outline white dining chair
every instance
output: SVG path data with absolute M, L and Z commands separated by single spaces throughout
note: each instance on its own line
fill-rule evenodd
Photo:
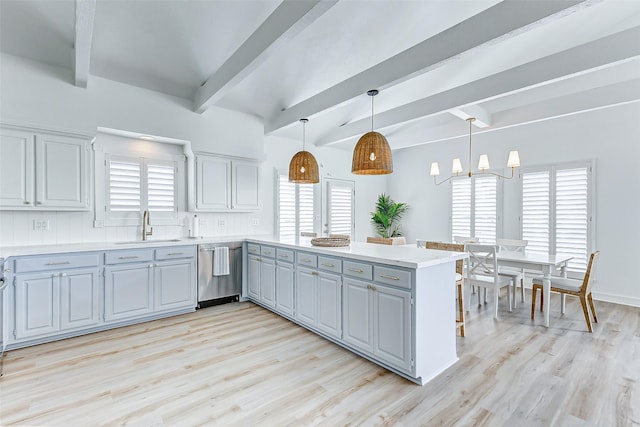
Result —
M 494 318 L 498 321 L 498 305 L 501 287 L 508 287 L 509 312 L 512 312 L 511 297 L 511 278 L 499 275 L 498 270 L 496 253 L 497 249 L 497 245 L 471 244 L 466 244 L 465 249 L 468 254 L 466 274 L 464 280 L 466 286 L 469 291 L 473 285 L 485 289 L 492 289 L 494 292 Z M 470 292 L 467 292 L 468 298 L 468 309 L 470 312 L 471 304 L 471 297 Z M 478 292 L 478 305 L 481 305 L 480 292 Z
M 455 243 L 459 244 L 474 243 L 479 243 L 479 240 L 475 237 L 464 236 L 454 235 L 453 238 Z
M 503 276 L 511 278 L 513 285 L 513 308 L 517 307 L 516 294 L 517 284 L 520 283 L 521 301 L 523 304 L 525 300 L 524 284 L 525 270 L 524 268 L 519 269 L 512 267 L 507 267 L 499 266 L 498 272 L 500 276 Z M 505 239 L 496 239 L 499 253 L 508 252 L 524 254 L 528 242 L 527 240 Z

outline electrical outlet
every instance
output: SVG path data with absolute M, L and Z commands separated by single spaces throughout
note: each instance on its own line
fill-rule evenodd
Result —
M 50 227 L 50 223 L 49 220 L 33 220 L 33 230 L 36 231 L 49 231 Z
M 221 218 L 219 219 L 218 220 L 218 227 L 225 227 L 226 225 L 226 220 L 222 218 Z
M 259 218 L 252 218 L 252 225 L 254 226 L 258 226 L 259 224 Z

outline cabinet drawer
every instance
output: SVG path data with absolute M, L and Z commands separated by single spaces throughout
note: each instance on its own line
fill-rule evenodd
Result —
M 340 274 L 342 273 L 342 261 L 339 259 L 329 257 L 319 256 L 318 259 L 318 269 L 322 270 L 334 272 Z
M 276 258 L 283 261 L 290 262 L 294 262 L 294 252 L 290 250 L 287 250 L 279 248 L 277 249 L 276 250 Z
M 105 252 L 105 264 L 116 264 L 137 262 L 141 262 L 152 261 L 154 253 L 152 249 L 143 249 L 139 250 L 113 251 Z
M 83 267 L 99 266 L 99 254 L 95 253 L 84 253 L 82 254 L 72 254 L 54 255 L 30 257 L 19 258 L 15 260 L 14 271 L 17 273 L 34 271 L 42 271 Z
M 178 246 L 176 247 L 159 248 L 155 250 L 155 260 L 163 260 L 183 258 L 192 258 L 196 256 L 196 246 Z
M 377 282 L 391 285 L 404 288 L 411 289 L 411 273 L 410 271 L 387 267 L 375 266 L 374 269 L 374 280 Z
M 297 264 L 302 265 L 303 265 L 315 268 L 317 267 L 317 256 L 315 255 L 310 255 L 312 254 L 298 252 L 297 257 Z
M 259 255 L 260 253 L 260 245 L 251 243 L 248 243 L 247 246 L 247 250 L 249 254 Z
M 263 256 L 268 257 L 275 257 L 275 249 L 274 247 L 266 246 L 261 246 L 260 250 L 260 254 Z
M 368 280 L 372 280 L 372 265 L 368 264 L 344 260 L 343 263 L 343 274 L 349 276 L 355 277 Z

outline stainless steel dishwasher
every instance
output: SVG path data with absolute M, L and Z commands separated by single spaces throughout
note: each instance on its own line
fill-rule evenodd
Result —
M 198 303 L 197 308 L 202 308 L 227 302 L 238 301 L 241 293 L 242 285 L 242 242 L 228 242 L 226 243 L 204 244 L 198 245 Z M 229 247 L 229 275 L 213 276 L 213 252 L 220 247 Z

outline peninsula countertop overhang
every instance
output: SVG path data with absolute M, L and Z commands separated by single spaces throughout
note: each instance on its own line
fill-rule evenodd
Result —
M 198 239 L 174 239 L 122 242 L 97 242 L 0 247 L 0 258 L 23 256 L 80 252 L 150 248 L 214 243 L 237 242 L 245 241 L 260 244 L 273 245 L 298 250 L 302 250 L 332 256 L 345 257 L 365 261 L 416 269 L 440 264 L 466 258 L 466 253 L 420 249 L 411 245 L 394 246 L 352 241 L 350 245 L 345 247 L 320 247 L 311 245 L 309 238 L 300 238 L 298 242 L 294 242 L 267 235 L 250 237 L 251 236 L 231 236 L 209 237 Z

